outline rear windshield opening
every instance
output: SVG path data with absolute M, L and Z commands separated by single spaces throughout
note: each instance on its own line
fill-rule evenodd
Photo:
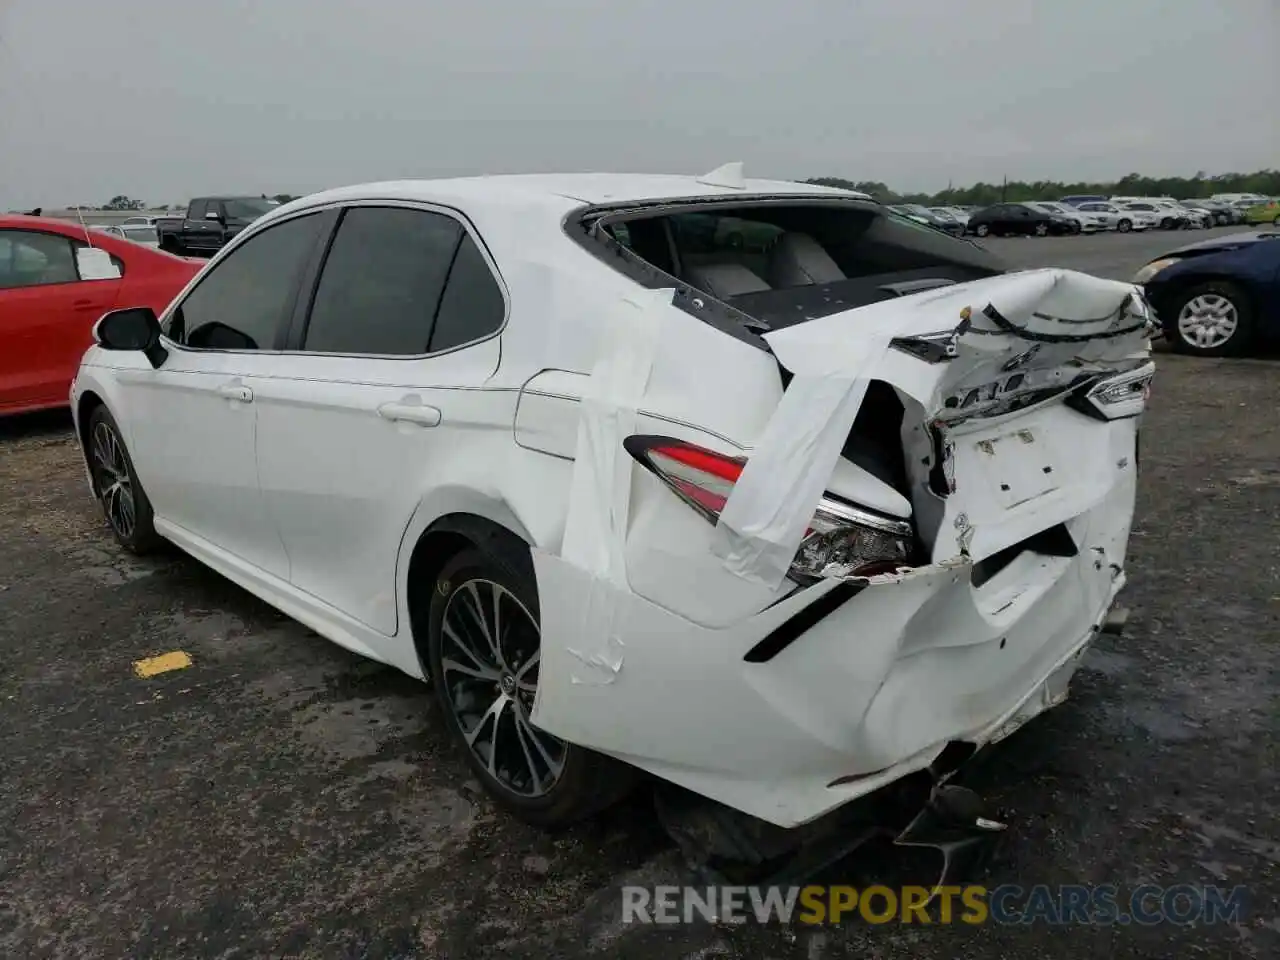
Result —
M 587 212 L 582 221 L 596 239 L 625 248 L 632 256 L 610 260 L 650 288 L 670 284 L 671 277 L 759 322 L 756 326 L 774 329 L 950 283 L 963 282 L 1004 272 L 1004 266 L 983 248 L 898 216 L 871 202 L 759 200 L 753 203 L 666 204 L 652 210 L 634 209 L 613 213 Z M 627 269 L 638 261 L 652 269 L 646 272 Z

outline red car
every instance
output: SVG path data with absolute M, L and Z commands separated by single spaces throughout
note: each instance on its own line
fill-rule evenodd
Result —
M 63 220 L 19 215 L 0 215 L 0 415 L 68 405 L 70 387 L 82 356 L 91 343 L 93 326 L 103 314 L 118 307 L 150 306 L 158 315 L 203 265 L 91 229 L 88 238 L 82 226 Z

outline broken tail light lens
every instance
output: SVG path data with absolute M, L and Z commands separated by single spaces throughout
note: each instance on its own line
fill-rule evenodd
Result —
M 910 564 L 916 541 L 911 523 L 887 517 L 824 495 L 820 501 L 792 563 L 789 576 L 800 583 L 811 583 L 823 577 L 866 576 L 889 572 Z M 623 442 L 626 450 L 684 501 L 712 524 L 716 523 L 747 462 L 745 458 L 727 456 L 687 442 L 664 436 L 630 436 Z

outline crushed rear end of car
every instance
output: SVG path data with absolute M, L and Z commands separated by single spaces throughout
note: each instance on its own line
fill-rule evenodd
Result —
M 626 760 L 740 817 L 798 837 L 847 816 L 890 823 L 899 842 L 937 846 L 950 829 L 971 838 L 999 827 L 964 798 L 938 791 L 965 759 L 1066 698 L 1069 682 L 1093 638 L 1124 623 L 1114 601 L 1122 586 L 1136 486 L 1136 430 L 1154 369 L 1149 357 L 1150 314 L 1138 288 L 1055 268 L 944 284 L 762 332 L 784 384 L 772 413 L 753 441 L 735 448 L 724 437 L 645 412 L 659 405 L 663 357 L 644 327 L 665 321 L 671 300 L 657 292 L 631 315 L 583 410 L 566 547 L 561 555 L 535 551 L 543 618 L 542 670 L 533 721 L 553 734 Z M 867 810 L 909 812 L 908 824 Z

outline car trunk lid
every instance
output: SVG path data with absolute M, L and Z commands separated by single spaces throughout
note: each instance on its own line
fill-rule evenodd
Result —
M 779 363 L 792 378 L 723 511 L 717 528 L 716 551 L 739 576 L 767 583 L 779 583 L 842 451 L 870 381 L 885 381 L 910 403 L 902 437 L 918 528 L 936 563 L 958 555 L 976 561 L 1076 516 L 1113 481 L 1110 473 L 1126 455 L 1113 456 L 1114 436 L 1102 427 L 1114 412 L 1128 417 L 1141 410 L 1142 399 L 1120 392 L 1121 406 L 1105 414 L 1096 393 L 1113 380 L 1146 389 L 1150 314 L 1137 286 L 1059 269 L 1045 269 L 991 277 L 835 314 L 764 335 Z M 1084 414 L 1063 406 L 1076 397 Z

